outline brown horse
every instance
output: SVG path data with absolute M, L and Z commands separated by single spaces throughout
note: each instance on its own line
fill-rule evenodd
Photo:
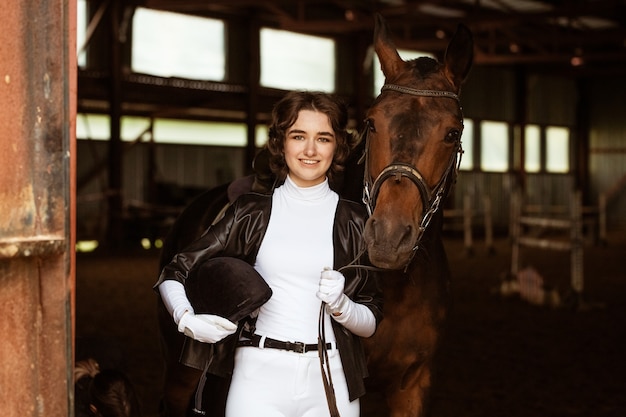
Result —
M 385 81 L 382 91 L 369 110 L 366 119 L 366 170 L 364 178 L 364 200 L 371 213 L 364 234 L 371 262 L 378 267 L 399 270 L 385 276 L 384 290 L 385 298 L 384 311 L 385 317 L 373 338 L 365 340 L 373 391 L 384 391 L 388 410 L 382 415 L 410 417 L 427 415 L 434 359 L 440 341 L 448 305 L 449 269 L 441 238 L 443 202 L 456 177 L 461 149 L 463 118 L 458 96 L 461 85 L 467 77 L 473 61 L 473 43 L 471 34 L 467 28 L 460 26 L 448 46 L 443 62 L 422 58 L 405 62 L 400 58 L 383 21 L 378 19 L 375 35 L 375 50 L 380 59 Z M 364 400 L 364 415 L 368 415 L 369 406 Z
M 447 310 L 449 278 L 449 270 L 441 238 L 442 204 L 455 179 L 461 147 L 463 121 L 458 95 L 472 64 L 473 44 L 471 32 L 461 25 L 449 44 L 442 64 L 428 57 L 404 62 L 399 56 L 382 17 L 378 16 L 374 35 L 375 46 L 386 80 L 383 90 L 368 111 L 363 143 L 365 167 L 346 169 L 346 177 L 358 176 L 363 179 L 363 199 L 371 214 L 366 226 L 365 237 L 371 262 L 378 267 L 392 270 L 385 274 L 385 317 L 374 336 L 366 341 L 372 393 L 381 393 L 387 399 L 382 406 L 374 394 L 368 394 L 363 401 L 363 415 L 381 415 L 414 417 L 426 415 L 434 358 L 441 336 Z M 159 302 L 159 319 L 166 355 L 165 401 L 172 416 L 184 416 L 202 372 L 177 363 L 183 337 L 177 330 L 163 306 Z M 162 267 L 179 249 L 199 237 L 227 201 L 226 186 L 208 192 L 193 203 L 181 214 L 167 240 L 161 258 Z M 213 407 L 207 411 L 207 415 L 219 415 L 223 403 L 212 401 Z M 341 192 L 344 197 L 353 198 L 355 190 L 344 188 Z M 215 398 L 215 389 L 212 384 L 205 396 Z M 354 184 L 354 178 L 346 178 L 345 184 Z

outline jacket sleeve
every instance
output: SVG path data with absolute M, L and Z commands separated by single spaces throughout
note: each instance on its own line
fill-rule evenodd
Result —
M 266 211 L 263 202 L 268 200 L 259 199 L 259 195 L 244 195 L 238 199 L 228 208 L 220 221 L 209 227 L 201 237 L 177 254 L 173 258 L 162 270 L 154 288 L 166 280 L 176 280 L 184 284 L 189 272 L 195 264 L 204 260 L 220 256 L 228 256 L 240 258 L 250 263 L 254 261 L 262 233 L 265 228 L 261 228 Z
M 380 274 L 369 262 L 363 237 L 363 233 L 367 216 L 365 209 L 359 204 L 342 200 L 342 206 L 337 219 L 337 225 L 335 247 L 339 245 L 342 249 L 335 254 L 335 268 L 341 271 L 346 277 L 345 293 L 355 302 L 366 306 L 373 312 L 377 326 L 383 318 L 383 293 L 380 280 Z
M 383 318 L 383 293 L 380 280 L 381 273 L 371 269 L 361 269 L 354 272 L 358 277 L 350 281 L 350 285 L 346 289 L 346 294 L 356 303 L 364 305 L 370 309 L 374 315 L 377 327 Z M 365 266 L 371 266 L 366 254 L 359 264 Z

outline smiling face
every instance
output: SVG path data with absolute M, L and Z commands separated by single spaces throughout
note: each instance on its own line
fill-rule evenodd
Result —
M 332 163 L 337 146 L 337 142 L 328 116 L 320 112 L 309 110 L 301 110 L 294 124 L 287 129 L 284 145 L 284 157 L 289 170 L 289 175 L 296 185 L 303 187 L 313 186 L 323 182 Z

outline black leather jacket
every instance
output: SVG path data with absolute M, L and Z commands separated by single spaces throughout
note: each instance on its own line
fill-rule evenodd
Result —
M 177 255 L 163 270 L 156 285 L 166 280 L 173 279 L 184 284 L 189 270 L 197 261 L 219 256 L 237 257 L 253 265 L 267 228 L 271 211 L 272 196 L 268 194 L 249 193 L 241 196 L 230 206 L 221 220 L 209 228 L 199 239 Z M 362 235 L 366 219 L 366 213 L 363 205 L 340 198 L 336 211 L 333 234 L 334 254 L 334 269 L 338 269 L 354 261 L 364 250 Z M 231 376 L 234 363 L 234 352 L 240 331 L 215 345 L 205 344 L 187 337 L 181 358 L 181 363 L 203 370 L 208 364 L 208 371 L 216 375 L 227 377 Z M 368 376 L 365 355 L 360 338 L 333 320 L 332 322 L 338 348 L 346 377 L 351 401 L 365 394 L 365 390 L 363 379 Z M 382 317 L 383 294 L 376 272 L 358 268 L 350 268 L 343 271 L 346 281 L 344 293 L 354 301 L 370 308 L 376 318 L 377 326 Z M 356 263 L 362 265 L 369 265 L 365 254 Z

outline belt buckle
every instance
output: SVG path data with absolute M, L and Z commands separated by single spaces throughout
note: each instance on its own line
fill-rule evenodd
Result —
M 297 353 L 305 353 L 305 344 L 302 342 L 286 342 L 287 351 L 288 349 Z

